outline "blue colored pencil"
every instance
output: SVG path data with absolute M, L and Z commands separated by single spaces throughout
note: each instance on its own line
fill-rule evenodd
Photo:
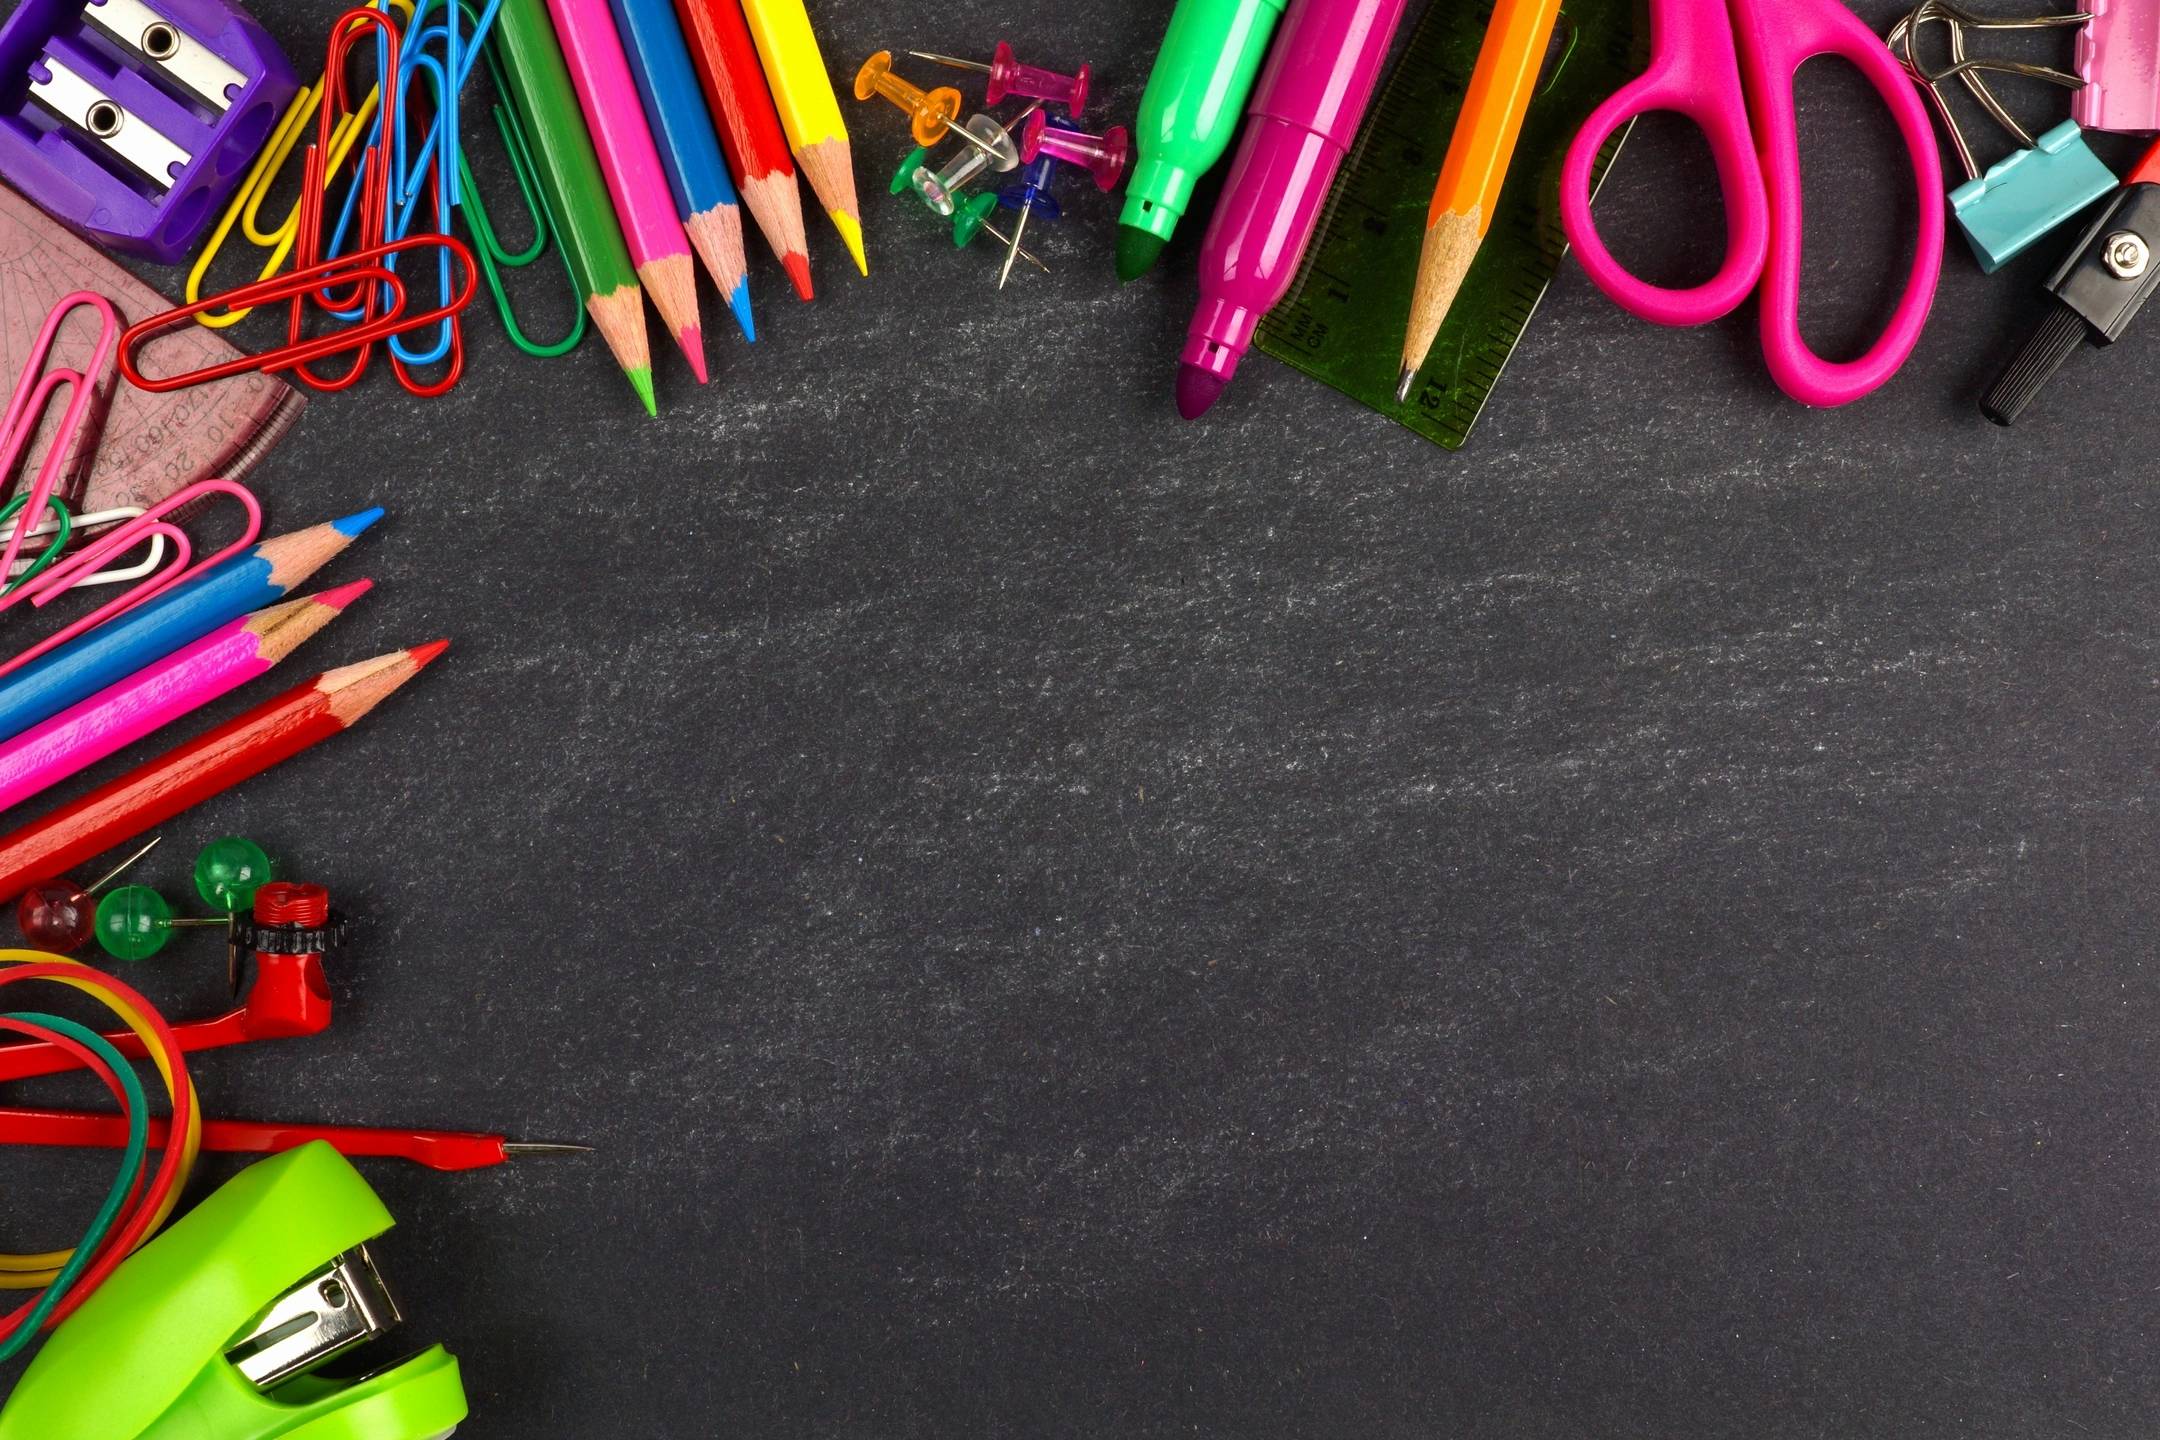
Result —
M 740 205 L 672 0 L 609 0 L 676 206 L 693 246 L 729 304 L 746 339 L 755 340 L 746 273 L 747 265 Z
M 0 740 L 9 739 L 204 636 L 224 624 L 286 597 L 384 514 L 379 506 L 338 520 L 262 541 L 191 580 L 105 623 L 0 680 Z

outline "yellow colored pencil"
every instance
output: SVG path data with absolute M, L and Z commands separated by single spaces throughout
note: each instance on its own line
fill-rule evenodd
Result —
M 742 0 L 744 12 L 791 148 L 806 179 L 831 218 L 861 273 L 868 274 L 853 172 L 851 148 L 838 101 L 802 0 Z
M 1430 204 L 1403 348 L 1397 399 L 1405 403 L 1489 228 L 1549 44 L 1562 0 L 1500 0 L 1486 33 Z

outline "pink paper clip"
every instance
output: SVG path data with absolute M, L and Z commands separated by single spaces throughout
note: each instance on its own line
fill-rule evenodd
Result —
M 98 567 L 140 544 L 161 537 L 174 547 L 174 560 L 115 599 L 32 646 L 0 666 L 0 675 L 5 675 L 100 624 L 192 578 L 252 545 L 261 532 L 262 514 L 259 502 L 244 486 L 218 477 L 195 483 L 158 502 L 138 516 L 88 544 L 33 579 L 0 595 L 0 611 L 27 599 L 42 608 L 78 584 L 94 581 Z M 229 495 L 239 502 L 247 516 L 242 534 L 214 554 L 191 566 L 192 546 L 184 530 L 165 518 L 169 513 L 217 494 Z
M 2083 127 L 2112 132 L 2145 134 L 2160 131 L 2160 0 L 2086 0 L 2087 20 L 2077 36 L 2074 68 L 2085 84 L 2073 97 L 2073 118 Z
M 80 449 L 79 462 L 86 465 L 90 448 L 85 430 L 104 376 L 113 359 L 121 329 L 114 308 L 104 296 L 88 291 L 73 291 L 52 307 L 30 352 L 0 424 L 0 481 L 13 474 L 36 434 L 51 397 L 64 384 L 70 391 L 67 408 L 0 552 L 0 576 L 14 576 L 23 543 L 47 515 L 69 454 Z M 94 310 L 101 328 L 87 368 L 47 367 L 60 327 L 78 306 Z

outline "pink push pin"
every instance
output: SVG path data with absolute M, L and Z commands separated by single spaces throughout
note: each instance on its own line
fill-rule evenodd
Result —
M 1125 126 L 1114 126 L 1098 137 L 1059 121 L 1052 121 L 1039 110 L 1029 116 L 1023 128 L 1020 155 L 1022 164 L 1034 161 L 1038 152 L 1087 169 L 1100 191 L 1112 190 L 1124 175 L 1129 159 L 1129 137 Z
M 1088 93 L 1091 67 L 1083 63 L 1075 75 L 1067 76 L 1047 69 L 1019 64 L 1007 42 L 999 41 L 995 48 L 992 61 L 988 64 L 930 52 L 910 51 L 910 56 L 944 66 L 987 74 L 986 104 L 993 105 L 1014 94 L 1062 106 L 1075 120 L 1082 114 Z

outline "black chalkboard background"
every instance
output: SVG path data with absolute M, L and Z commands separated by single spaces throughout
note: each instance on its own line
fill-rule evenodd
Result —
M 279 529 L 382 501 L 394 516 L 325 578 L 377 577 L 380 590 L 293 663 L 292 675 L 448 633 L 451 655 L 359 730 L 175 823 L 147 876 L 178 897 L 193 849 L 223 831 L 253 833 L 357 916 L 328 1036 L 201 1059 L 205 1101 L 232 1116 L 442 1124 L 593 1143 L 597 1154 L 456 1176 L 368 1165 L 401 1225 L 381 1248 L 419 1341 L 443 1339 L 464 1359 L 476 1412 L 461 1436 L 1377 1436 L 2148 1435 L 2160 1411 L 2153 1320 L 2160 1270 L 2152 749 L 2160 720 L 2156 334 L 2079 358 L 2017 432 L 1982 423 L 1976 394 L 2035 315 L 2048 253 L 1984 278 L 1956 241 L 1922 350 L 1891 388 L 1845 413 L 1807 413 L 1768 385 L 1749 316 L 1695 333 L 1639 325 L 1564 272 L 1470 448 L 1452 457 L 1257 356 L 1204 424 L 1180 423 L 1169 398 L 1198 224 L 1146 282 L 1115 285 L 1110 201 L 1079 193 L 1009 290 L 882 188 L 905 143 L 896 113 L 849 101 L 874 274 L 857 278 L 813 210 L 817 304 L 799 305 L 760 253 L 754 349 L 706 297 L 715 384 L 661 359 L 662 419 L 643 421 L 600 348 L 532 362 L 476 318 L 469 380 L 447 400 L 413 403 L 386 379 L 319 401 L 259 475 Z M 1810 187 L 1808 333 L 1849 347 L 1892 287 L 1913 202 L 1886 118 L 1851 74 L 1823 66 L 1801 84 Z M 881 46 L 1093 60 L 1104 115 L 1132 117 L 1167 3 L 914 6 L 824 0 L 813 7 L 836 72 Z M 1699 273 L 1719 234 L 1706 168 L 1677 124 L 1644 132 L 1601 211 L 1664 274 Z M 57 1244 L 106 1182 L 102 1156 L 0 1161 L 10 1244 Z M 216 946 L 196 939 L 136 975 L 178 1014 L 217 1003 Z M 263 6 L 295 55 L 316 56 L 333 4 Z

